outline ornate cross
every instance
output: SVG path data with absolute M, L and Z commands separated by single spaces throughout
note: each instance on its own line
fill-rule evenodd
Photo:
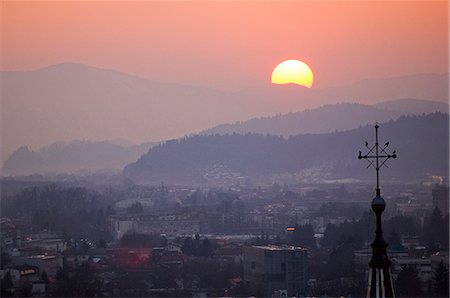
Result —
M 375 125 L 375 144 L 371 148 L 366 140 L 365 146 L 369 151 L 364 155 L 359 151 L 358 159 L 366 159 L 369 163 L 367 167 L 368 168 L 371 166 L 376 169 L 377 187 L 376 189 L 377 195 L 380 195 L 379 176 L 379 171 L 382 166 L 388 167 L 386 163 L 388 159 L 392 158 L 394 159 L 397 157 L 395 149 L 390 155 L 386 150 L 389 145 L 389 142 L 385 142 L 384 146 L 379 146 L 378 139 L 378 129 L 379 127 L 377 122 Z

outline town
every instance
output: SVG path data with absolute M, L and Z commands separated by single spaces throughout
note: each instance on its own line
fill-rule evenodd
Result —
M 373 185 L 353 182 L 307 183 L 292 185 L 277 183 L 264 187 L 253 187 L 238 182 L 228 187 L 203 188 L 159 185 L 147 186 L 125 183 L 92 188 L 61 183 L 41 183 L 34 185 L 12 179 L 3 181 L 1 216 L 1 296 L 116 297 L 204 297 L 257 296 L 273 297 L 364 296 L 367 285 L 368 263 L 372 254 L 370 245 L 374 237 L 375 217 L 369 206 L 374 194 Z M 448 296 L 448 186 L 437 179 L 423 184 L 386 183 L 383 194 L 387 204 L 383 220 L 384 236 L 388 243 L 387 253 L 392 262 L 392 272 L 396 294 L 401 297 L 420 296 Z

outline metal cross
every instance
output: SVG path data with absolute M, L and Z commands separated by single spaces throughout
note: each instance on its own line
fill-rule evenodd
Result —
M 380 192 L 379 181 L 379 170 L 384 164 L 387 168 L 386 161 L 391 158 L 395 159 L 397 157 L 395 149 L 390 155 L 386 150 L 389 145 L 389 142 L 386 142 L 383 147 L 379 146 L 378 139 L 378 129 L 379 127 L 377 122 L 375 125 L 375 146 L 370 147 L 366 140 L 365 146 L 369 151 L 364 155 L 359 151 L 358 159 L 366 159 L 369 163 L 367 167 L 373 166 L 376 170 L 377 184 L 377 196 Z

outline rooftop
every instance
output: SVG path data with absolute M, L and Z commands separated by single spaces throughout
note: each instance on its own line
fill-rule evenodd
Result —
M 266 250 L 278 251 L 285 250 L 306 250 L 306 248 L 300 247 L 290 246 L 286 245 L 280 246 L 270 245 L 266 245 L 268 246 L 252 246 L 254 247 Z

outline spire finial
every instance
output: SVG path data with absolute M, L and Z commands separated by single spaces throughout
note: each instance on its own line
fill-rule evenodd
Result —
M 377 196 L 380 196 L 379 169 L 383 166 L 388 167 L 386 163 L 388 159 L 392 158 L 394 159 L 397 157 L 395 149 L 391 154 L 386 151 L 389 145 L 389 141 L 385 143 L 384 146 L 380 146 L 378 140 L 378 130 L 379 126 L 377 121 L 374 126 L 375 128 L 375 144 L 371 147 L 369 147 L 369 144 L 366 140 L 365 145 L 368 150 L 368 152 L 364 155 L 359 151 L 358 159 L 366 159 L 369 163 L 367 167 L 368 168 L 371 166 L 375 168 L 376 172 L 377 185 L 376 186 L 376 192 Z

